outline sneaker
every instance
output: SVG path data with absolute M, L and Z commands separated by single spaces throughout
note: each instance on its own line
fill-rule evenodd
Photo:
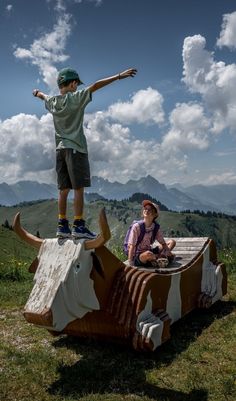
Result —
M 72 229 L 72 236 L 76 237 L 77 238 L 84 238 L 93 239 L 97 237 L 97 235 L 89 230 L 85 225 L 85 221 L 82 219 L 78 220 L 74 220 L 73 226 Z
M 71 235 L 71 231 L 69 227 L 69 223 L 67 219 L 59 219 L 58 222 L 58 227 L 56 235 L 58 237 L 64 237 L 62 238 L 70 237 Z
M 166 268 L 168 266 L 169 262 L 167 258 L 165 257 L 161 257 L 157 259 L 156 260 L 151 262 L 152 266 L 155 267 L 162 268 Z

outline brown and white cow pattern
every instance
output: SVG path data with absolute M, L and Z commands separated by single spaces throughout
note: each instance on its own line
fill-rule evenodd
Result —
M 150 289 L 147 295 L 144 309 L 138 314 L 136 329 L 141 336 L 143 342 L 149 344 L 151 341 L 151 347 L 153 351 L 156 347 L 162 344 L 162 334 L 164 326 L 163 322 L 159 317 L 151 312 L 156 309 L 156 305 L 154 303 L 157 296 L 158 287 Z M 223 280 L 222 265 L 215 266 L 210 260 L 210 245 L 208 242 L 200 258 L 201 268 L 201 293 L 208 298 L 211 298 L 211 304 L 222 298 L 223 294 L 222 287 Z M 165 275 L 166 281 L 170 281 L 169 291 L 166 294 L 166 303 L 165 310 L 170 319 L 170 324 L 172 324 L 192 309 L 191 305 L 183 305 L 182 292 L 188 293 L 188 288 L 184 288 L 181 282 L 185 274 L 185 270 L 183 270 L 169 275 Z M 193 268 L 193 266 L 187 268 L 189 269 Z
M 39 263 L 34 279 L 35 283 L 24 310 L 34 314 L 39 314 L 46 310 L 50 310 L 52 314 L 52 326 L 49 328 L 56 331 L 61 331 L 66 327 L 68 323 L 78 318 L 82 318 L 87 313 L 100 308 L 98 299 L 94 290 L 94 283 L 90 276 L 93 265 L 92 262 L 91 251 L 85 251 L 83 244 L 84 240 L 68 240 L 46 239 L 42 244 L 38 255 Z
M 225 266 L 215 262 L 215 248 L 212 239 L 197 239 L 199 252 L 193 253 L 193 239 L 177 239 L 176 260 L 168 269 L 138 269 L 124 264 L 117 258 L 104 246 L 98 248 L 96 252 L 102 263 L 104 271 L 104 279 L 94 271 L 91 250 L 85 250 L 84 240 L 69 240 L 48 239 L 43 241 L 38 255 L 39 263 L 34 279 L 35 283 L 25 308 L 25 318 L 30 322 L 47 328 L 51 331 L 67 333 L 78 336 L 88 336 L 131 343 L 135 349 L 143 349 L 154 350 L 170 337 L 170 325 L 198 306 L 206 307 L 220 299 L 226 293 L 227 281 Z M 182 251 L 184 241 L 192 246 L 185 246 L 186 252 Z M 186 259 L 190 249 L 189 259 Z
M 202 277 L 201 286 L 201 291 L 211 297 L 212 297 L 212 303 L 213 303 L 222 298 L 223 295 L 222 290 L 222 283 L 223 277 L 221 267 L 220 265 L 216 266 L 210 261 L 210 257 L 209 253 L 210 253 L 209 245 L 208 245 L 203 255 Z

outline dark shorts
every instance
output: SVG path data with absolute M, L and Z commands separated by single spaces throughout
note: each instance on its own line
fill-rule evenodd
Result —
M 144 263 L 141 261 L 140 262 L 139 256 L 139 255 L 135 257 L 134 262 L 134 266 L 141 267 L 141 266 L 144 267 L 150 267 L 151 263 L 150 265 L 150 262 Z
M 150 267 L 151 263 L 149 262 L 144 263 L 140 260 L 139 255 L 137 255 L 134 260 L 134 265 L 139 267 L 143 266 L 141 267 Z M 160 251 L 157 245 L 155 248 L 151 249 L 151 251 L 155 254 L 159 254 Z
M 88 158 L 87 154 L 76 151 L 72 149 L 60 149 L 56 151 L 56 167 L 58 187 L 60 190 L 69 188 L 72 189 L 77 189 L 91 186 L 90 175 L 90 170 Z

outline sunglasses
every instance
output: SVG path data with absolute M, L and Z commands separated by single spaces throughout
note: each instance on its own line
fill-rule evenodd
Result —
M 154 213 L 155 212 L 154 208 L 150 207 L 146 207 L 142 209 L 145 211 L 152 212 Z

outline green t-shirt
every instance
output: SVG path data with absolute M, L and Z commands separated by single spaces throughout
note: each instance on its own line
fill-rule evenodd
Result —
M 87 104 L 92 100 L 92 96 L 88 87 L 82 90 L 74 92 L 69 92 L 65 95 L 51 96 L 47 96 L 45 100 L 45 107 L 53 116 L 55 131 L 56 147 L 57 149 L 66 148 L 71 148 L 83 153 L 87 153 L 87 143 L 83 128 L 84 110 Z

